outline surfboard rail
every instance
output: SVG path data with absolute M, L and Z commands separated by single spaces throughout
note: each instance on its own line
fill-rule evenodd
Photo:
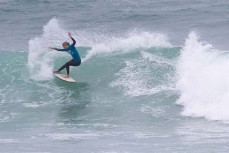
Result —
M 56 77 L 64 81 L 72 83 L 76 83 L 76 81 L 72 78 L 71 77 L 67 78 L 63 77 L 65 76 L 65 74 L 57 73 L 53 73 Z

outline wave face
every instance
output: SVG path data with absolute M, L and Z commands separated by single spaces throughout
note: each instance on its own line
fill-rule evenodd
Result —
M 229 63 L 229 56 L 228 52 L 220 51 L 216 49 L 210 44 L 206 42 L 200 41 L 197 34 L 193 32 L 191 32 L 186 40 L 185 44 L 182 50 L 178 61 L 177 66 L 178 81 L 177 86 L 180 92 L 180 97 L 178 103 L 184 105 L 184 111 L 181 113 L 186 116 L 199 117 L 204 117 L 210 120 L 214 120 L 229 121 L 229 113 L 227 107 L 229 104 L 228 102 L 229 98 L 229 73 L 228 69 Z
M 92 68 L 98 70 L 93 80 L 97 81 L 105 75 L 107 67 L 115 66 L 113 71 L 111 71 L 110 77 L 114 79 L 107 85 L 112 88 L 119 88 L 125 95 L 134 96 L 152 95 L 158 93 L 173 90 L 175 89 L 175 82 L 173 78 L 175 70 L 175 60 L 180 48 L 172 47 L 165 34 L 153 33 L 135 30 L 122 35 L 111 36 L 108 34 L 104 34 L 88 33 L 84 31 L 73 31 L 77 42 L 78 49 L 82 57 L 83 64 L 82 65 L 83 68 L 79 67 L 79 71 L 87 72 L 91 70 L 95 72 Z M 51 72 L 54 67 L 60 66 L 72 58 L 68 55 L 60 52 L 52 51 L 47 47 L 51 45 L 60 48 L 63 41 L 69 40 L 66 35 L 67 31 L 61 25 L 57 19 L 53 17 L 43 28 L 43 34 L 32 39 L 29 42 L 28 62 L 27 64 L 30 75 L 30 78 L 36 81 L 52 80 L 53 76 Z M 73 76 L 77 74 L 74 72 Z

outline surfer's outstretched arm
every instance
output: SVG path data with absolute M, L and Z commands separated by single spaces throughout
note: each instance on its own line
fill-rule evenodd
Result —
M 63 49 L 56 48 L 52 47 L 48 47 L 51 49 L 58 51 L 68 51 L 69 43 L 67 42 L 63 42 L 62 46 L 65 48 Z M 74 38 L 72 37 L 71 33 L 68 33 L 69 38 L 71 38 L 73 42 L 71 45 L 71 46 L 75 46 L 76 42 Z
M 69 38 L 71 38 L 73 42 L 72 45 L 73 46 L 75 46 L 76 42 L 74 38 L 72 37 L 71 33 L 68 33 Z
M 67 51 L 69 49 L 62 49 L 51 47 L 48 48 L 58 51 Z

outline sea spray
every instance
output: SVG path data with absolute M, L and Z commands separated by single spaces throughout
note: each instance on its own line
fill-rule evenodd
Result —
M 119 53 L 125 53 L 142 49 L 148 49 L 154 47 L 171 47 L 171 44 L 170 44 L 166 35 L 158 33 L 153 33 L 141 31 L 136 31 L 132 32 L 129 32 L 123 36 L 119 37 L 112 37 L 108 36 L 104 37 L 104 41 L 97 43 L 93 45 L 92 50 L 90 50 L 83 60 L 86 61 L 90 59 L 92 57 L 96 55 L 104 54 Z
M 48 46 L 54 45 L 58 44 L 60 48 L 60 45 L 63 41 L 67 39 L 67 32 L 62 29 L 59 24 L 57 19 L 53 18 L 43 27 L 43 31 L 42 35 L 32 39 L 29 42 L 28 66 L 30 73 L 32 79 L 39 80 L 47 80 L 51 78 L 52 78 L 53 61 L 55 56 L 57 56 L 57 54 L 56 54 L 49 49 L 48 50 Z
M 177 86 L 180 91 L 180 97 L 177 103 L 183 105 L 184 107 L 182 114 L 186 116 L 199 117 L 204 117 L 211 120 L 218 120 L 229 121 L 229 110 L 228 112 L 229 101 L 229 54 L 218 50 L 214 49 L 212 45 L 206 42 L 203 42 L 199 40 L 198 36 L 195 32 L 191 32 L 186 40 L 185 44 L 181 52 L 177 65 L 177 69 L 178 79 Z

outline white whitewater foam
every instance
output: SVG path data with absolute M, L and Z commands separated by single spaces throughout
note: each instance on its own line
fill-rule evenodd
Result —
M 47 80 L 51 78 L 52 78 L 52 73 L 54 57 L 57 54 L 49 49 L 48 50 L 48 46 L 52 46 L 58 44 L 62 44 L 62 42 L 68 40 L 67 36 L 67 32 L 62 29 L 59 24 L 57 19 L 53 17 L 43 28 L 43 34 L 40 36 L 30 40 L 29 44 L 28 67 L 31 75 L 34 80 Z
M 211 120 L 216 120 L 229 121 L 229 113 L 228 109 L 229 105 L 229 54 L 221 51 L 218 51 L 212 47 L 212 45 L 208 43 L 199 41 L 197 34 L 192 31 L 189 35 L 181 52 L 180 58 L 178 62 L 177 68 L 177 72 L 178 78 L 177 87 L 180 91 L 180 100 L 176 103 L 183 105 L 184 107 L 182 114 L 186 116 L 199 117 L 204 117 Z
M 92 46 L 92 50 L 89 51 L 83 61 L 87 61 L 88 60 L 92 57 L 96 55 L 116 53 L 124 53 L 128 52 L 133 51 L 144 49 L 148 49 L 154 47 L 170 47 L 171 45 L 168 41 L 166 35 L 157 33 L 141 32 L 131 32 L 126 35 L 127 36 L 117 37 L 111 37 L 111 38 L 108 36 L 103 38 L 103 40 L 101 43 L 97 43 Z
M 37 108 L 41 106 L 35 102 L 31 102 L 33 103 L 23 103 L 23 106 L 29 108 Z
M 154 56 L 149 53 L 143 52 L 142 57 L 138 58 L 140 59 L 125 60 L 126 66 L 117 73 L 115 74 L 118 78 L 112 82 L 111 81 L 110 86 L 115 87 L 121 87 L 124 93 L 124 95 L 135 96 L 139 96 L 152 95 L 161 92 L 166 91 L 170 91 L 174 90 L 174 88 L 172 84 L 172 82 L 166 82 L 159 84 L 154 85 L 156 84 L 153 82 L 158 82 L 158 79 L 162 79 L 152 75 L 153 73 L 152 67 L 156 67 L 155 66 L 155 61 L 158 61 L 156 63 L 160 63 L 159 67 L 164 66 L 170 65 L 171 63 L 167 64 L 166 60 L 162 58 L 161 57 L 159 61 L 155 58 L 148 61 L 145 60 L 145 58 L 149 58 L 148 56 L 152 57 Z M 162 76 L 169 80 L 169 73 L 168 76 Z
M 159 64 L 165 64 L 173 66 L 175 65 L 175 62 L 172 60 L 164 58 L 160 56 L 154 55 L 150 53 L 143 51 L 141 51 L 142 57 L 149 60 L 150 61 L 155 62 Z
M 146 114 L 152 115 L 152 116 L 156 117 L 160 117 L 164 115 L 165 113 L 163 109 L 157 107 L 146 105 L 142 105 L 140 111 Z

